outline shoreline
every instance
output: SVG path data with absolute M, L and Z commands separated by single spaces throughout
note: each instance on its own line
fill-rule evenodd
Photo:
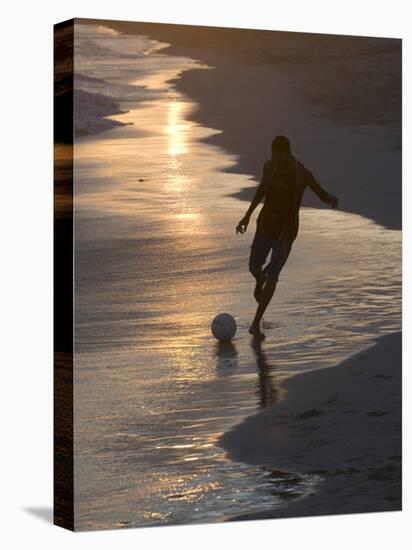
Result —
M 230 195 L 244 201 L 250 201 L 261 175 L 263 164 L 270 155 L 270 144 L 275 134 L 284 133 L 290 138 L 294 155 L 309 168 L 322 186 L 340 199 L 339 209 L 364 216 L 390 229 L 401 229 L 401 140 L 400 55 L 401 41 L 393 39 L 266 31 L 133 22 L 81 19 L 79 23 L 97 23 L 127 34 L 143 34 L 153 39 L 171 44 L 159 51 L 166 55 L 185 56 L 209 65 L 214 70 L 190 69 L 171 81 L 179 91 L 191 98 L 199 107 L 187 117 L 192 121 L 206 127 L 219 129 L 223 132 L 206 138 L 205 142 L 221 147 L 238 158 L 236 164 L 225 171 L 250 175 L 253 186 L 233 191 Z M 301 205 L 316 208 L 325 207 L 313 193 L 306 192 Z M 192 29 L 198 29 L 195 38 Z
M 224 448 L 231 460 L 299 474 L 320 475 L 322 479 L 312 494 L 278 509 L 238 516 L 229 520 L 291 517 L 402 510 L 401 470 L 402 464 L 401 399 L 402 358 L 401 333 L 397 332 L 377 338 L 374 345 L 333 367 L 298 374 L 286 380 L 283 386 L 287 391 L 286 397 L 280 403 L 247 418 L 243 422 L 221 436 L 217 444 Z

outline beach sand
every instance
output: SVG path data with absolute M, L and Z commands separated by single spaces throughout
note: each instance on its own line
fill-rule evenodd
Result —
M 279 510 L 269 510 L 265 513 L 244 515 L 235 519 L 250 519 L 401 510 L 401 333 L 395 333 L 379 338 L 375 345 L 334 367 L 297 375 L 287 380 L 283 385 L 288 394 L 279 404 L 258 413 L 223 435 L 219 442 L 227 451 L 231 459 L 269 468 L 302 474 L 318 474 L 322 477 L 314 493 Z
M 217 129 L 198 140 L 217 145 L 236 156 L 237 164 L 219 171 L 250 175 L 258 182 L 274 134 L 284 133 L 291 138 L 293 150 L 326 189 L 340 198 L 340 210 L 358 214 L 388 228 L 401 229 L 401 171 L 399 77 L 399 41 L 347 38 L 343 46 L 335 36 L 326 50 L 322 36 L 281 34 L 285 42 L 280 49 L 270 35 L 252 32 L 244 42 L 237 32 L 204 34 L 197 45 L 180 27 L 174 35 L 169 26 L 104 22 L 108 26 L 127 33 L 143 34 L 174 45 L 161 51 L 168 55 L 183 55 L 210 65 L 212 70 L 198 69 L 185 70 L 172 81 L 178 90 L 197 102 L 198 108 L 183 119 L 198 122 L 201 127 Z M 220 449 L 227 452 L 233 466 L 242 463 L 278 471 L 277 480 L 282 484 L 282 471 L 320 477 L 311 495 L 290 504 L 247 513 L 233 513 L 231 518 L 242 519 L 347 513 L 401 509 L 401 339 L 399 333 L 381 337 L 377 345 L 352 357 L 338 366 L 297 375 L 283 383 L 288 393 L 282 402 L 246 419 L 219 438 Z M 358 334 L 354 324 L 365 318 L 365 304 L 378 310 L 373 299 L 385 297 L 385 289 L 378 286 L 375 267 L 365 280 L 365 295 L 355 302 L 356 310 L 347 327 L 347 344 L 353 346 Z M 254 185 L 235 192 L 228 188 L 226 193 L 244 200 L 250 199 Z M 296 362 L 302 353 L 298 344 L 287 352 L 287 361 Z M 303 201 L 303 206 L 324 207 L 309 191 Z M 364 256 L 379 249 L 372 238 L 363 248 Z M 113 396 L 112 375 L 108 367 L 107 397 Z M 287 335 L 297 337 L 290 327 L 291 308 L 283 319 L 289 324 Z M 271 348 L 270 364 L 279 361 L 279 351 Z M 335 266 L 346 261 L 341 244 L 337 240 L 340 256 Z M 376 335 L 371 325 L 361 327 L 362 334 Z M 345 74 L 338 87 L 330 75 Z M 202 353 L 206 373 L 210 371 L 210 359 Z M 142 422 L 140 409 L 135 418 L 129 415 L 128 422 Z M 337 341 L 329 332 L 325 340 L 337 347 Z M 189 367 L 198 365 L 191 355 L 186 362 Z M 129 392 L 130 370 L 120 378 L 126 380 Z M 348 295 L 347 280 L 338 289 Z M 354 247 L 354 237 L 348 235 L 346 243 Z M 223 243 L 233 251 L 235 247 L 226 238 Z M 178 269 L 176 281 L 186 284 Z M 239 355 L 244 361 L 245 351 L 239 345 Z M 357 271 L 349 274 L 359 281 Z M 210 499 L 213 512 L 217 501 Z M 321 348 L 331 362 L 327 348 Z M 133 277 L 132 288 L 136 293 L 136 282 Z M 135 403 L 134 389 L 129 401 Z M 236 393 L 237 402 L 246 402 Z M 306 230 L 299 241 L 305 243 Z M 313 319 L 313 310 L 308 309 L 309 318 Z M 123 415 L 124 397 L 119 410 Z M 85 431 L 88 451 L 90 439 Z M 314 324 L 319 325 L 319 317 L 314 317 Z M 184 491 L 176 489 L 172 497 Z M 210 273 L 210 259 L 205 270 Z M 192 305 L 191 312 L 201 309 Z M 134 430 L 134 424 L 123 431 Z M 178 472 L 183 466 L 177 461 Z M 85 498 L 84 506 L 91 509 Z M 231 174 L 223 174 L 228 181 Z M 124 361 L 132 368 L 133 362 Z

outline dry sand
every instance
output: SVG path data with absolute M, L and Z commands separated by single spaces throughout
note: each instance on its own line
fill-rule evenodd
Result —
M 270 510 L 263 514 L 242 516 L 242 519 L 270 517 L 286 517 L 396 510 L 401 510 L 401 333 L 394 333 L 380 338 L 375 345 L 343 362 L 338 366 L 296 375 L 285 382 L 286 396 L 280 403 L 253 416 L 223 435 L 219 442 L 227 451 L 231 459 L 269 468 L 304 474 L 318 474 L 322 477 L 314 493 L 279 510 Z

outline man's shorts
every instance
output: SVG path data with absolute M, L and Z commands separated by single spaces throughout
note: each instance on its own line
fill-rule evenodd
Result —
M 279 275 L 289 255 L 292 246 L 285 241 L 273 239 L 257 231 L 255 234 L 251 247 L 249 262 L 249 267 L 250 271 L 255 277 L 259 277 L 263 271 L 264 274 L 278 280 Z M 269 252 L 271 252 L 271 256 L 269 261 L 265 268 L 262 270 L 268 256 Z

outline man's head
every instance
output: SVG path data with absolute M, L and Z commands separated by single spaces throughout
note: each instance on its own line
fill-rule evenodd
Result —
M 272 158 L 277 168 L 281 170 L 287 168 L 290 164 L 292 157 L 290 143 L 287 137 L 279 135 L 275 137 L 272 142 Z

